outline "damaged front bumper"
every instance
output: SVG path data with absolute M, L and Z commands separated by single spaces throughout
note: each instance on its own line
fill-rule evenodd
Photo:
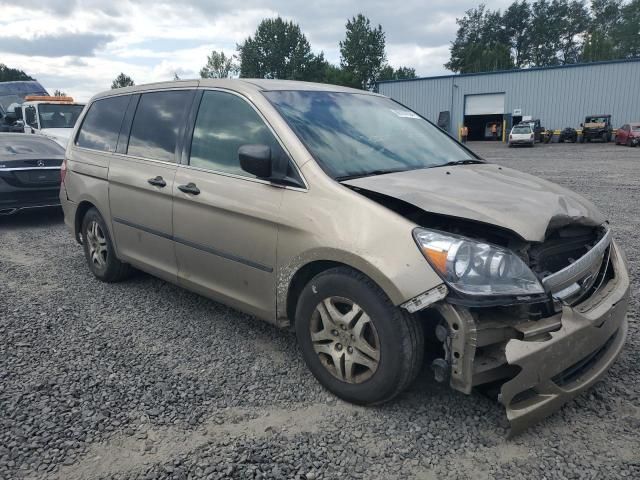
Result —
M 445 346 L 447 361 L 451 366 L 450 386 L 467 394 L 478 385 L 502 383 L 497 399 L 505 406 L 507 417 L 511 425 L 510 435 L 516 434 L 557 410 L 564 404 L 599 380 L 616 359 L 623 347 L 627 331 L 626 315 L 629 298 L 629 278 L 623 257 L 616 245 L 612 243 L 610 260 L 614 275 L 587 299 L 574 306 L 564 306 L 558 314 L 538 320 L 523 320 L 502 310 L 477 311 L 444 302 L 434 306 L 448 325 L 449 335 Z

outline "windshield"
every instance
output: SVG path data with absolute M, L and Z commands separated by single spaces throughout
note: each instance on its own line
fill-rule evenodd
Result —
M 478 161 L 476 157 L 459 145 L 445 133 L 413 112 L 387 98 L 364 94 L 308 91 L 272 91 L 263 93 L 271 101 L 322 167 L 332 178 L 339 179 L 440 166 L 451 162 Z
M 38 109 L 40 121 L 40 128 L 73 128 L 78 118 L 84 107 L 83 105 L 71 104 L 39 104 Z
M 586 123 L 606 123 L 607 119 L 607 117 L 592 117 L 588 119 Z
M 526 126 L 522 125 L 524 126 L 517 126 L 512 129 L 512 134 L 531 134 L 532 132 L 531 128 L 530 126 Z

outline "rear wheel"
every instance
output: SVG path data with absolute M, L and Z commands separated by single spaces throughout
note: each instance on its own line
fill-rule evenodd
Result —
M 296 312 L 296 334 L 306 363 L 319 382 L 336 395 L 350 402 L 367 405 L 385 402 L 403 391 L 416 377 L 421 366 L 424 352 L 424 338 L 421 326 L 417 319 L 399 308 L 394 306 L 382 290 L 363 274 L 345 267 L 340 267 L 325 271 L 313 278 L 303 290 L 299 299 Z
M 122 262 L 116 257 L 114 247 L 104 220 L 96 208 L 91 208 L 86 213 L 83 219 L 81 229 L 85 257 L 90 270 L 99 280 L 106 282 L 115 282 L 125 279 L 130 273 L 130 266 Z

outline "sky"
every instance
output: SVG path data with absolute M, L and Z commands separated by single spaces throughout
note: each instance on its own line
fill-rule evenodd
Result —
M 196 78 L 211 50 L 223 51 L 227 54 L 236 54 L 236 45 L 252 35 L 262 19 L 279 16 L 299 24 L 315 53 L 323 52 L 330 62 L 339 64 L 339 42 L 344 39 L 346 20 L 361 12 L 375 24 L 381 24 L 385 32 L 388 63 L 395 67 L 409 66 L 414 68 L 420 77 L 447 73 L 443 65 L 448 60 L 450 43 L 455 37 L 457 17 L 463 16 L 466 10 L 477 6 L 480 1 L 422 0 L 360 0 L 356 1 L 326 0 L 322 2 L 283 0 L 184 0 L 179 2 L 158 0 L 0 0 L 0 63 L 23 70 L 41 82 L 50 92 L 59 89 L 81 101 L 86 101 L 94 94 L 109 88 L 114 78 L 121 72 L 128 74 L 138 84 L 174 79 L 174 72 L 181 78 Z M 512 2 L 499 0 L 491 3 L 491 9 L 503 8 Z

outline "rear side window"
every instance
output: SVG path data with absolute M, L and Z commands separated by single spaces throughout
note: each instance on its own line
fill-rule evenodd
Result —
M 215 91 L 205 91 L 202 98 L 198 113 L 193 135 L 190 157 L 190 165 L 195 167 L 247 176 L 253 176 L 241 169 L 238 156 L 239 147 L 246 144 L 264 144 L 270 146 L 275 155 L 284 154 L 279 144 L 260 116 L 256 112 L 244 99 L 232 94 Z
M 125 95 L 95 101 L 90 107 L 84 119 L 76 141 L 76 145 L 86 148 L 108 152 L 115 152 L 122 121 L 129 102 L 130 96 Z
M 135 115 L 131 129 L 127 154 L 135 156 L 171 162 L 175 162 L 175 151 L 179 132 L 185 121 L 187 108 L 191 106 L 189 101 L 193 92 L 185 90 L 157 92 L 146 93 L 141 96 Z

